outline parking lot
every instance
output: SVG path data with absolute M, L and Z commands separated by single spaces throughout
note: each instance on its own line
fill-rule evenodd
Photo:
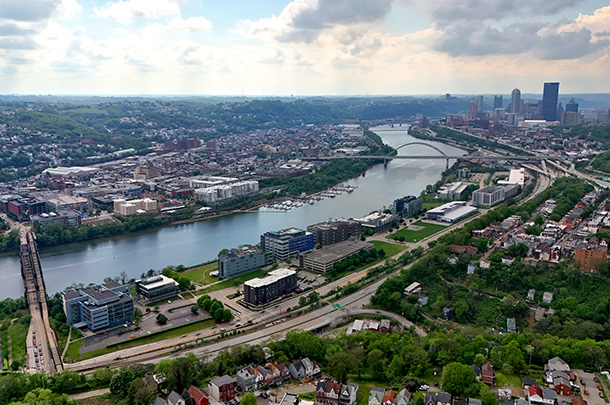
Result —
M 594 380 L 598 377 L 592 372 L 586 372 L 583 370 L 574 370 L 577 377 L 577 383 L 580 387 L 582 396 L 584 400 L 586 400 L 588 405 L 605 405 L 606 403 L 604 398 L 600 396 L 600 390 L 596 387 L 601 386 L 603 387 L 601 383 Z

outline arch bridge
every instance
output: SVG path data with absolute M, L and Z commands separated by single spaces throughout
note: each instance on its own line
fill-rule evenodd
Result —
M 414 142 L 409 142 L 402 145 L 394 149 L 397 151 L 402 148 L 407 146 L 414 145 L 421 145 L 426 146 L 435 150 L 445 157 L 446 159 L 446 168 L 450 167 L 448 166 L 450 157 L 443 151 L 437 147 L 433 145 L 424 142 L 416 141 L 412 141 Z M 387 166 L 387 163 L 391 160 L 394 155 L 386 155 L 384 158 L 384 166 Z

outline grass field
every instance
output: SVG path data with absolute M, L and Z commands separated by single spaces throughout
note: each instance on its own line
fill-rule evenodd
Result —
M 260 269 L 250 273 L 244 274 L 240 276 L 222 281 L 222 282 L 210 286 L 205 289 L 206 292 L 216 291 L 235 286 L 238 286 L 251 279 L 259 277 L 264 277 L 269 271 Z
M 413 225 L 419 226 L 424 228 L 416 231 L 404 228 L 388 236 L 388 238 L 396 240 L 403 236 L 406 242 L 416 242 L 426 238 L 446 228 L 446 226 L 442 225 L 425 223 L 421 221 L 417 221 Z
M 506 374 L 501 371 L 497 370 L 496 373 L 496 385 L 499 387 L 506 387 L 521 388 L 522 384 L 521 378 L 515 375 L 510 374 Z
M 79 351 L 83 343 L 82 339 L 71 343 L 66 353 L 64 361 L 69 362 L 75 361 L 76 362 L 92 358 L 113 352 L 117 350 L 135 347 L 176 337 L 208 328 L 217 324 L 215 321 L 210 319 L 206 319 L 199 322 L 194 322 L 188 325 L 141 338 L 133 341 L 126 341 L 110 348 L 107 347 L 80 354 Z M 129 334 L 125 334 L 127 338 Z
M 202 266 L 180 273 L 181 276 L 189 279 L 193 282 L 200 283 L 198 284 L 208 285 L 218 281 L 218 277 L 212 277 L 208 274 L 213 271 L 218 270 L 218 265 L 216 261 L 215 263 L 209 264 Z
M 11 344 L 11 349 L 12 357 L 13 361 L 18 360 L 23 366 L 25 363 L 26 345 L 26 341 L 28 326 L 25 325 L 18 321 L 14 321 L 9 327 L 8 332 L 10 338 Z
M 438 202 L 423 202 L 422 205 L 422 209 L 424 209 L 429 210 L 437 207 L 443 204 L 444 203 Z
M 383 249 L 385 253 L 385 257 L 388 258 L 393 256 L 397 254 L 406 249 L 407 249 L 407 246 L 399 245 L 392 243 L 381 241 L 371 241 L 371 242 L 375 247 L 375 249 Z

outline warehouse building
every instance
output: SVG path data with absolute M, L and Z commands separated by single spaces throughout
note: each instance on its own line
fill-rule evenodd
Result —
M 307 269 L 326 273 L 333 269 L 334 264 L 363 250 L 372 250 L 374 247 L 371 243 L 359 241 L 345 241 L 319 249 L 308 252 L 301 253 L 300 258 L 300 267 Z

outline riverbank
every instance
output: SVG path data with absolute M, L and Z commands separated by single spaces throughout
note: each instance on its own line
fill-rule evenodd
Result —
M 260 236 L 268 231 L 292 227 L 304 229 L 314 223 L 326 221 L 330 218 L 359 218 L 373 211 L 387 209 L 395 199 L 410 195 L 418 195 L 429 184 L 435 184 L 445 169 L 445 162 L 441 160 L 417 160 L 395 159 L 386 166 L 380 164 L 369 167 L 365 176 L 358 176 L 343 182 L 355 187 L 351 193 L 347 192 L 286 211 L 274 212 L 233 210 L 221 213 L 208 213 L 198 218 L 183 218 L 175 223 L 131 233 L 82 242 L 44 248 L 40 250 L 41 258 L 47 290 L 52 294 L 65 288 L 73 282 L 86 284 L 103 282 L 103 278 L 117 276 L 123 271 L 131 278 L 138 278 L 152 269 L 157 270 L 181 264 L 187 267 L 216 259 L 219 251 L 245 244 L 256 244 L 260 242 Z M 18 297 L 22 289 L 18 255 L 0 256 L 0 295 L 7 297 Z M 379 133 L 387 144 L 396 147 L 416 139 L 407 134 L 407 128 L 389 130 L 385 126 Z M 442 143 L 430 142 L 449 155 L 458 155 L 465 152 Z M 428 154 L 427 146 L 413 145 L 403 149 L 409 154 Z

